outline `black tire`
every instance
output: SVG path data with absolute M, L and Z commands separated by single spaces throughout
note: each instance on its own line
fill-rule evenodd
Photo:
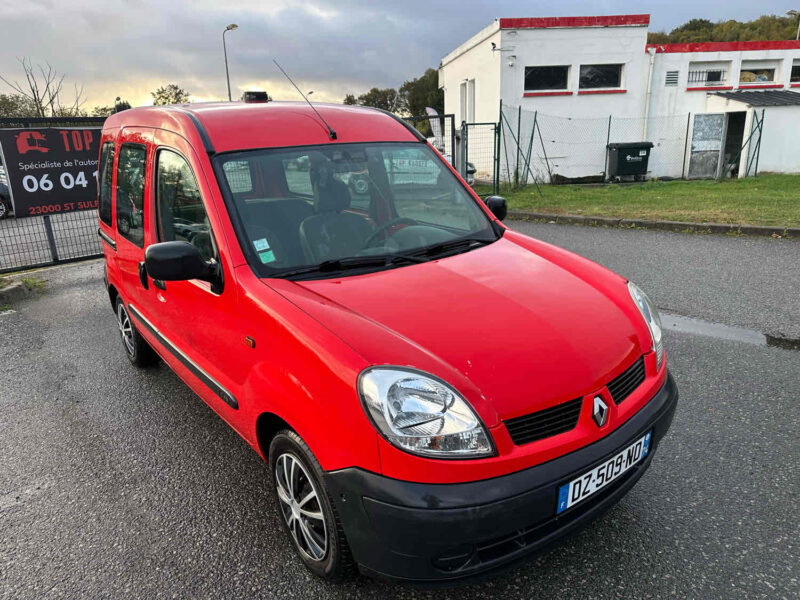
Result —
M 0 219 L 6 218 L 9 216 L 10 212 L 9 206 L 5 203 L 4 199 L 0 198 Z
M 275 435 L 269 447 L 269 461 L 271 477 L 271 486 L 275 499 L 278 516 L 299 558 L 312 573 L 327 581 L 341 581 L 356 576 L 357 569 L 335 508 L 324 485 L 322 468 L 304 441 L 293 430 L 282 430 Z M 295 516 L 281 496 L 286 493 L 286 481 L 283 477 L 284 466 L 292 460 L 297 460 L 303 471 L 296 471 L 294 483 L 298 488 L 292 495 L 303 498 L 314 492 L 316 496 L 300 506 L 306 506 L 306 514 L 322 514 L 322 519 L 308 519 L 302 514 Z M 299 525 L 301 520 L 320 549 L 320 532 L 324 526 L 325 538 L 325 547 L 319 558 L 312 557 L 313 549 L 306 540 Z M 283 492 L 279 492 L 279 480 L 283 481 Z M 294 525 L 290 526 L 290 514 Z
M 138 368 L 145 368 L 153 366 L 158 363 L 158 356 L 152 348 L 141 336 L 129 316 L 127 308 L 121 298 L 118 295 L 115 306 L 115 312 L 117 316 L 117 323 L 125 353 L 131 363 Z

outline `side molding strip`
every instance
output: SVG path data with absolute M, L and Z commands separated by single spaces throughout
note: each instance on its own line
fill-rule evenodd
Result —
M 102 241 L 109 245 L 116 252 L 116 242 L 109 236 L 100 228 L 98 228 L 97 232 Z
M 136 318 L 165 348 L 210 389 L 218 395 L 223 401 L 234 409 L 239 409 L 238 401 L 232 394 L 198 366 L 188 357 L 184 354 L 173 344 L 154 326 L 146 319 L 140 313 L 133 304 L 129 304 L 128 309 Z

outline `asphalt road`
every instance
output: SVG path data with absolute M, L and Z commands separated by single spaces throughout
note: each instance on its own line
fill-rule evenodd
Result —
M 155 597 L 232 598 L 511 598 L 800 598 L 800 447 L 796 433 L 800 415 L 800 352 L 682 333 L 667 333 L 668 360 L 682 393 L 674 424 L 649 470 L 633 490 L 601 519 L 551 552 L 491 582 L 455 590 L 429 592 L 362 579 L 338 587 L 318 582 L 299 565 L 281 528 L 266 487 L 267 469 L 253 451 L 164 366 L 150 371 L 135 371 L 125 359 L 102 283 L 101 263 L 93 262 L 41 271 L 49 290 L 0 317 L 0 415 L 0 598 Z M 800 243 L 548 225 L 514 224 L 522 230 L 581 252 L 635 279 L 660 304 L 675 312 L 720 323 L 785 333 L 797 331 L 800 300 L 796 297 Z

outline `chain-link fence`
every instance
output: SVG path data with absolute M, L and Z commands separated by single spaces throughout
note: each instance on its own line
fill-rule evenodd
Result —
M 8 218 L 0 220 L 0 273 L 22 270 L 27 268 L 68 262 L 96 257 L 103 253 L 97 231 L 97 213 L 93 210 L 82 211 L 23 218 Z M 105 118 L 0 118 L 0 128 L 79 127 L 101 127 Z M 89 196 L 94 197 L 96 187 L 93 183 L 87 189 L 91 190 Z
M 641 118 L 600 117 L 579 118 L 548 115 L 514 106 L 504 105 L 501 112 L 502 140 L 500 145 L 499 174 L 501 181 L 521 185 L 534 181 L 551 183 L 605 181 L 607 177 L 608 165 L 608 143 L 618 143 L 648 141 L 653 143 L 648 170 L 651 175 L 660 178 L 683 178 L 690 121 L 689 115 Z
M 463 161 L 469 177 L 473 179 L 475 184 L 482 185 L 492 185 L 495 193 L 496 172 L 497 144 L 497 124 L 493 122 L 485 123 L 462 123 L 461 138 L 463 153 Z

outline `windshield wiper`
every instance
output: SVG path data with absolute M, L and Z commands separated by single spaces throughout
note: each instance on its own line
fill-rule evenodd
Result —
M 323 261 L 317 265 L 299 268 L 293 270 L 278 273 L 274 276 L 282 278 L 313 273 L 331 273 L 354 269 L 369 267 L 388 267 L 401 262 L 420 263 L 429 261 L 427 257 L 401 254 L 388 254 L 384 255 L 360 256 L 335 259 Z
M 481 245 L 485 245 L 497 241 L 493 239 L 479 238 L 464 238 L 438 243 L 428 247 L 425 251 L 426 256 L 431 257 L 462 248 L 469 249 Z

